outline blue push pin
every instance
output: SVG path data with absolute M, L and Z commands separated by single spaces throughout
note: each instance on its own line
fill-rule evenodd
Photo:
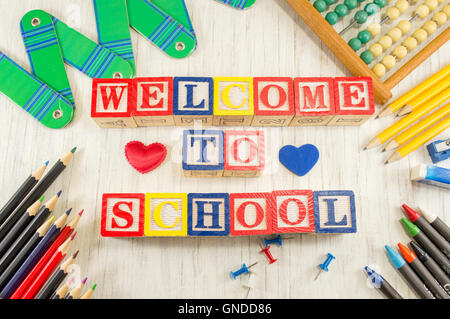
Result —
M 266 247 L 270 245 L 271 244 L 276 244 L 280 246 L 282 246 L 282 239 L 280 233 L 278 236 L 272 239 L 270 239 L 264 238 L 264 242 Z
M 240 269 L 235 272 L 232 271 L 230 272 L 233 279 L 237 279 L 236 278 L 244 273 L 250 274 L 249 268 L 250 268 L 257 264 L 257 262 L 256 262 L 251 265 L 247 267 L 244 262 L 243 266 Z
M 316 281 L 320 274 L 323 270 L 328 272 L 328 267 L 332 260 L 336 258 L 330 253 L 328 253 L 327 258 L 323 264 L 319 264 L 320 269 L 315 279 Z

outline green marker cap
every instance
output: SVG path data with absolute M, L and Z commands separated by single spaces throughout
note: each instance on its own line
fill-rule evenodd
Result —
M 413 237 L 417 235 L 420 231 L 420 229 L 414 224 L 405 218 L 401 218 L 401 223 L 402 221 L 403 225 L 407 231 L 410 236 Z

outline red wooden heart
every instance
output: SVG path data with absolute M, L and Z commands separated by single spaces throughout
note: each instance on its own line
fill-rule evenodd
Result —
M 159 143 L 153 143 L 147 146 L 139 141 L 130 141 L 125 147 L 125 154 L 128 161 L 136 170 L 143 174 L 151 171 L 158 167 L 162 163 L 166 157 L 167 153 L 167 149 L 163 144 Z

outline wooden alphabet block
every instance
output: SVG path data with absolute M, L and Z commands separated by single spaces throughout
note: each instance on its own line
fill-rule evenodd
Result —
M 135 104 L 135 109 L 133 115 L 134 120 L 138 126 L 166 126 L 175 125 L 173 117 L 173 77 L 147 77 L 145 78 L 134 78 Z
M 200 122 L 202 126 L 211 126 L 213 118 L 214 88 L 213 79 L 210 77 L 175 77 L 174 82 L 173 111 L 175 124 L 178 126 L 193 126 L 195 121 Z
M 285 191 L 273 191 L 274 203 L 274 207 L 272 218 L 272 227 L 273 233 L 313 233 L 315 229 L 314 219 L 313 190 L 287 190 Z
M 98 125 L 103 128 L 113 128 L 136 127 L 136 124 L 132 116 L 134 109 L 134 99 L 133 81 L 130 79 L 93 79 L 92 86 L 91 116 Z
M 183 133 L 183 161 L 182 165 L 184 176 L 189 177 L 220 177 L 223 175 L 224 163 L 224 135 L 223 131 L 217 130 L 185 130 Z
M 314 194 L 315 229 L 316 233 L 355 233 L 357 229 L 356 222 L 355 200 L 353 191 L 341 191 L 315 191 Z
M 224 154 L 225 158 L 224 163 L 224 172 L 223 176 L 242 177 L 253 177 L 260 176 L 264 168 L 265 160 L 265 149 L 264 132 L 259 130 L 257 131 L 231 131 L 227 130 L 225 133 L 225 141 Z
M 145 194 L 124 194 L 103 194 L 102 201 L 101 226 L 101 235 L 104 237 L 139 237 L 144 236 Z
M 300 77 L 294 79 L 295 105 L 295 115 L 289 126 L 316 126 L 327 125 L 334 116 L 335 114 L 334 87 L 332 78 L 322 77 Z
M 328 124 L 330 126 L 357 125 L 361 125 L 375 113 L 375 107 L 373 89 L 372 78 L 368 77 L 339 77 L 334 79 L 334 84 L 336 115 Z
M 254 77 L 254 115 L 252 123 L 252 126 L 288 126 L 295 114 L 295 109 L 294 107 L 295 99 L 293 83 L 293 79 L 288 77 Z
M 188 193 L 188 236 L 228 236 L 230 229 L 229 200 L 229 194 L 225 193 Z
M 253 79 L 250 77 L 214 77 L 214 112 L 213 125 L 220 126 L 247 126 L 251 125 L 254 112 L 253 95 Z
M 272 193 L 234 193 L 230 195 L 230 233 L 232 236 L 249 235 L 253 235 L 272 234 L 273 201 L 273 197 Z
M 187 193 L 147 193 L 145 196 L 145 228 L 144 232 L 146 236 L 160 236 L 164 237 L 169 236 L 187 236 Z

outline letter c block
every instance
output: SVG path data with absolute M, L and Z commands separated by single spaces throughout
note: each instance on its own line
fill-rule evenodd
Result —
M 147 193 L 145 196 L 145 228 L 144 232 L 146 236 L 187 236 L 187 193 Z

